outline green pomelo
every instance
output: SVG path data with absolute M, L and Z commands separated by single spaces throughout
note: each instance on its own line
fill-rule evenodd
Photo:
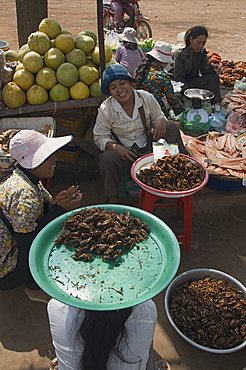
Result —
M 72 50 L 73 50 L 75 45 L 73 36 L 69 34 L 64 34 L 66 33 L 58 35 L 55 39 L 55 47 L 62 51 L 64 54 L 68 53 Z
M 58 82 L 66 87 L 70 87 L 75 84 L 78 80 L 79 76 L 77 68 L 72 64 L 70 63 L 64 63 L 60 65 L 57 70 L 56 75 Z
M 4 53 L 5 57 L 5 60 L 11 62 L 17 61 L 19 60 L 19 56 L 17 51 L 13 50 L 9 50 Z
M 57 84 L 56 73 L 53 69 L 47 67 L 43 67 L 37 74 L 36 79 L 36 84 L 40 86 L 41 86 L 47 90 L 51 89 L 53 86 Z
M 68 88 L 60 84 L 57 84 L 53 87 L 52 87 L 49 93 L 50 97 L 52 101 L 64 101 L 69 100 L 70 97 L 69 90 Z
M 23 59 L 23 64 L 25 69 L 33 73 L 37 73 L 43 66 L 43 59 L 41 56 L 41 55 L 34 51 L 29 51 L 31 52 L 26 53 Z
M 93 38 L 93 39 L 95 43 L 96 46 L 97 42 L 97 37 L 96 33 L 93 32 L 89 30 L 86 30 L 81 32 L 78 34 L 86 35 Z
M 99 48 L 97 45 L 94 50 L 93 50 L 91 54 L 91 58 L 94 63 L 98 65 L 100 65 L 100 53 Z M 112 58 L 113 52 L 112 54 L 112 50 L 110 46 L 106 44 L 105 47 L 105 62 L 109 62 Z
M 34 75 L 30 72 L 24 69 L 20 69 L 20 70 L 15 71 L 13 78 L 13 82 L 17 84 L 19 87 L 25 91 L 29 89 L 33 84 L 34 86 L 35 80 Z
M 101 87 L 101 80 L 98 80 L 94 82 L 90 85 L 90 93 L 91 97 L 100 97 L 102 96 Z
M 95 46 L 95 42 L 92 37 L 85 35 L 80 34 L 76 37 L 75 42 L 76 48 L 77 48 L 83 51 L 87 54 L 91 53 Z
M 56 70 L 61 64 L 65 62 L 65 56 L 62 52 L 62 51 L 56 48 L 51 48 L 45 53 L 44 58 L 44 62 L 47 67 L 51 68 Z
M 27 90 L 26 95 L 27 100 L 29 104 L 34 105 L 38 105 L 46 103 L 48 99 L 48 94 L 46 90 L 42 87 L 37 85 L 33 85 Z
M 51 42 L 48 36 L 43 32 L 42 32 L 36 31 L 38 32 L 31 33 L 29 37 L 28 38 L 28 46 L 31 51 L 34 51 L 40 54 L 41 55 L 45 54 L 45 53 L 51 46 Z
M 29 44 L 23 44 L 25 45 L 22 45 L 18 52 L 18 60 L 22 62 L 23 58 L 26 53 L 30 51 L 30 49 L 28 45 Z
M 78 81 L 71 87 L 70 88 L 70 94 L 72 98 L 73 99 L 77 100 L 84 99 L 88 98 L 90 95 L 90 91 L 88 86 L 84 83 L 80 81 Z
M 13 82 L 8 82 L 4 87 L 2 91 L 2 95 L 4 103 L 9 107 L 12 108 L 18 108 L 22 106 L 25 102 L 26 98 L 25 93 L 18 85 Z
M 80 81 L 81 81 L 88 85 L 92 84 L 95 81 L 99 78 L 99 72 L 95 67 L 87 66 L 89 65 L 84 65 L 79 68 L 79 77 Z
M 73 50 L 66 54 L 66 61 L 73 64 L 74 65 L 78 68 L 86 64 L 86 55 L 82 50 L 78 49 L 73 49 Z
M 60 34 L 62 29 L 61 26 L 58 21 L 52 18 L 45 18 L 40 22 L 39 27 L 39 31 L 44 32 L 51 40 Z

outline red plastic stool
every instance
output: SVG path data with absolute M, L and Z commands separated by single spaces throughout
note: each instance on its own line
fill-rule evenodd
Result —
M 150 193 L 142 189 L 141 192 L 138 207 L 143 209 L 148 212 L 152 213 L 155 208 L 162 208 L 178 206 L 182 206 L 183 210 L 183 234 L 179 235 L 176 235 L 178 241 L 184 245 L 184 250 L 189 252 L 190 247 L 192 231 L 192 201 L 193 195 L 177 198 L 170 198 L 164 197 L 167 199 L 171 199 L 175 201 L 174 204 L 157 203 L 155 202 L 159 200 L 164 198 Z

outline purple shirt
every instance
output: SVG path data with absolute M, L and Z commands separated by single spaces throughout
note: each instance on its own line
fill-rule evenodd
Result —
M 139 48 L 133 50 L 129 49 L 128 50 L 125 46 L 121 46 L 117 48 L 116 53 L 116 61 L 122 65 L 127 69 L 131 76 L 134 76 L 134 73 L 140 62 L 142 62 L 145 57 L 143 51 Z

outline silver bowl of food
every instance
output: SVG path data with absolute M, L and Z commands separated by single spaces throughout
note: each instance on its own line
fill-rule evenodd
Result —
M 224 354 L 235 352 L 243 349 L 246 345 L 246 327 L 245 323 L 246 301 L 246 287 L 238 280 L 224 272 L 208 268 L 201 268 L 187 271 L 176 277 L 169 286 L 166 292 L 164 304 L 167 316 L 170 323 L 177 333 L 187 342 L 198 349 L 211 353 Z
M 196 88 L 191 88 L 184 91 L 184 95 L 190 99 L 200 99 L 204 101 L 205 100 L 207 101 L 212 99 L 214 97 L 214 93 L 208 90 Z

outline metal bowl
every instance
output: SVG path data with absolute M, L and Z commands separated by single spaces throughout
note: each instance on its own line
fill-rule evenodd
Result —
M 169 321 L 172 326 L 179 335 L 187 342 L 196 348 L 208 352 L 218 354 L 223 354 L 232 353 L 238 351 L 242 349 L 246 346 L 246 340 L 239 345 L 232 348 L 226 349 L 217 349 L 204 346 L 197 343 L 188 337 L 178 328 L 173 319 L 170 313 L 169 307 L 171 298 L 175 290 L 175 289 L 189 281 L 193 281 L 202 279 L 206 277 L 210 277 L 227 280 L 231 284 L 243 293 L 243 294 L 246 299 L 246 287 L 240 282 L 230 275 L 224 272 L 218 270 L 207 268 L 200 268 L 187 271 L 177 276 L 171 283 L 168 287 L 165 295 L 164 304 L 166 313 Z
M 214 93 L 208 90 L 195 88 L 191 88 L 184 91 L 184 95 L 189 98 L 191 99 L 196 98 L 198 98 L 204 101 L 206 100 L 206 101 L 210 100 L 214 97 Z
M 4 51 L 7 51 L 9 48 L 8 43 L 5 41 L 0 40 L 0 49 Z

